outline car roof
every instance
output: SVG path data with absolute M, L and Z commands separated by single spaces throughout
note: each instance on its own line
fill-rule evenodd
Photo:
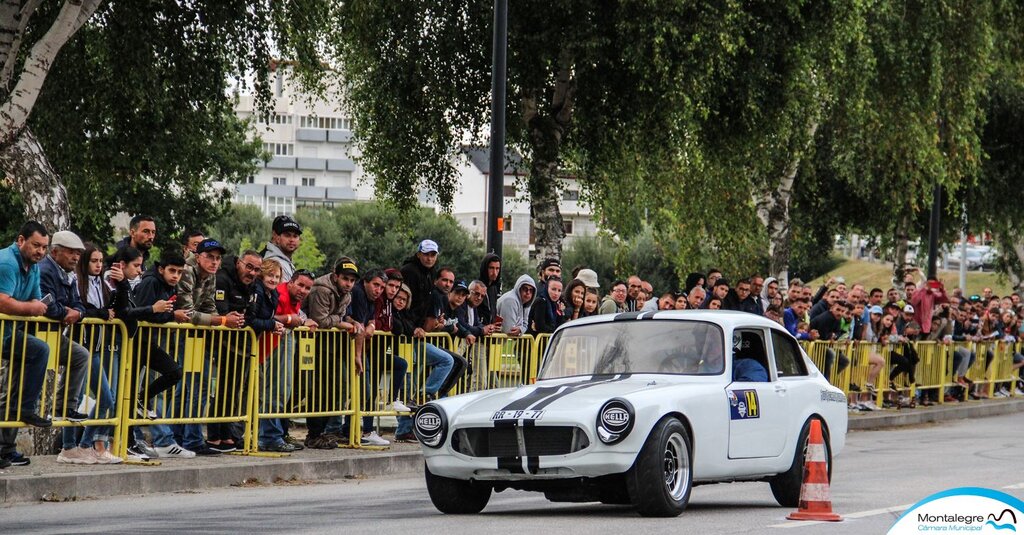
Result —
M 638 312 L 630 312 L 590 316 L 568 322 L 558 329 L 581 325 L 629 321 L 642 321 L 654 319 L 661 320 L 700 321 L 713 323 L 723 328 L 756 327 L 762 327 L 782 329 L 781 324 L 758 315 L 745 312 L 724 310 L 705 310 L 673 310 Z

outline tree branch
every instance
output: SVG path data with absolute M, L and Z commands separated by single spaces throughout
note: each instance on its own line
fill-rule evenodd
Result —
M 0 108 L 0 145 L 9 144 L 24 127 L 28 117 L 41 91 L 42 86 L 55 58 L 61 49 L 80 27 L 98 8 L 103 0 L 68 0 L 62 6 L 55 21 L 39 41 L 34 44 L 26 60 L 23 71 L 8 99 Z
M 9 88 L 10 80 L 13 72 L 28 23 L 32 15 L 38 8 L 43 0 L 28 0 L 22 7 L 18 16 L 18 25 L 13 42 L 11 44 L 9 51 L 4 59 L 2 70 L 0 70 L 0 87 L 5 89 Z

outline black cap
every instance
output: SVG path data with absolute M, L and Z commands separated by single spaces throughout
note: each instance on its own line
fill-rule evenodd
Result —
M 455 284 L 452 290 L 453 292 L 469 293 L 469 289 L 467 283 L 463 280 L 458 280 Z
M 215 251 L 219 251 L 222 255 L 226 254 L 226 250 L 216 239 L 208 238 L 199 243 L 196 248 L 195 253 L 200 254 L 206 252 Z
M 539 267 L 539 271 L 542 271 L 552 266 L 560 266 L 559 261 L 553 258 L 546 258 L 540 263 Z
M 348 257 L 340 257 L 335 266 L 335 274 L 339 275 L 342 274 L 346 274 L 354 276 L 358 278 L 359 276 L 359 271 L 354 261 Z
M 302 228 L 290 215 L 279 215 L 274 220 L 272 226 L 273 233 L 280 234 L 290 231 L 302 235 Z

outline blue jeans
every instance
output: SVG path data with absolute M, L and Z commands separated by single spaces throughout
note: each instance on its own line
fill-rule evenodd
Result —
M 19 409 L 8 408 L 3 415 L 4 421 L 17 421 L 22 415 L 35 414 L 38 410 L 38 404 L 46 372 L 50 350 L 49 346 L 38 338 L 24 332 L 23 328 L 17 328 L 9 322 L 5 322 L 3 337 L 2 358 L 10 361 L 12 382 L 9 386 L 8 399 L 15 401 L 20 399 Z M 24 377 L 23 389 L 19 392 L 19 377 Z
M 426 380 L 425 391 L 428 394 L 436 394 L 444 383 L 452 369 L 454 363 L 454 359 L 448 352 L 429 343 L 425 343 L 422 347 L 425 347 L 426 355 L 426 365 L 432 368 Z M 420 345 L 416 344 L 414 348 L 414 361 L 418 367 L 421 358 L 420 351 Z
M 263 364 L 261 376 L 261 413 L 283 412 L 290 397 L 294 376 L 295 337 L 289 332 L 281 337 L 279 345 Z M 285 432 L 282 419 L 278 418 L 261 418 L 259 424 L 259 446 L 264 447 L 284 443 Z
M 178 336 L 176 360 L 185 370 L 184 377 L 174 394 L 174 417 L 180 417 L 197 418 L 205 415 L 208 398 L 208 389 L 212 372 L 212 361 L 209 339 L 205 347 L 205 352 L 203 356 L 203 367 L 201 372 L 189 372 L 185 365 L 185 333 L 181 332 Z M 202 424 L 175 424 L 173 427 L 175 439 L 183 448 L 194 451 L 205 446 L 205 441 Z
M 95 352 L 93 355 L 88 384 L 90 391 L 96 396 L 97 406 L 88 414 L 91 418 L 104 419 L 113 417 L 113 410 L 116 405 L 106 371 L 103 366 L 102 352 Z M 106 441 L 110 439 L 113 426 L 105 425 L 101 426 L 86 426 L 81 434 L 81 438 L 76 441 L 77 427 L 63 427 L 62 432 L 64 449 L 70 449 L 77 444 L 83 447 L 93 447 L 95 441 Z M 113 366 L 112 371 L 116 373 L 117 368 Z

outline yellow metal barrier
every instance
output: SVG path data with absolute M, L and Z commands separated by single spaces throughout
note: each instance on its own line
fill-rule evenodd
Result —
M 121 371 L 116 347 L 126 336 L 124 323 L 85 319 L 71 327 L 43 317 L 26 318 L 0 315 L 0 336 L 2 340 L 0 357 L 0 428 L 25 427 L 22 418 L 27 412 L 53 418 L 53 427 L 94 426 L 118 426 L 121 406 L 116 402 Z M 80 422 L 68 421 L 67 416 L 71 409 L 88 417 Z M 81 349 L 73 348 L 76 343 Z
M 316 425 L 323 424 L 325 433 L 340 433 L 342 417 L 351 417 L 359 411 L 359 396 L 352 394 L 359 389 L 359 378 L 355 368 L 355 350 L 353 340 L 349 334 L 335 329 L 311 331 L 301 327 L 279 338 L 269 333 L 263 333 L 260 342 L 262 362 L 254 390 L 258 395 L 252 406 L 251 435 L 258 438 L 260 434 L 261 420 L 292 418 L 306 418 L 309 427 L 313 418 L 319 419 Z M 351 425 L 345 446 L 358 444 L 358 426 Z M 254 439 L 252 451 L 259 447 Z
M 254 441 L 251 431 L 251 408 L 255 400 L 258 376 L 255 334 L 251 329 L 233 329 L 182 324 L 154 324 L 140 323 L 138 332 L 126 345 L 131 355 L 123 364 L 125 388 L 121 389 L 122 414 L 118 455 L 125 456 L 131 426 L 166 426 L 171 424 L 206 425 L 208 440 L 223 440 L 233 437 L 240 429 L 244 443 L 241 452 L 254 451 Z M 180 366 L 183 377 L 169 389 L 157 392 L 159 382 L 147 376 L 167 376 L 175 366 Z M 167 434 L 168 427 L 158 427 L 157 431 Z M 238 429 L 232 429 L 231 424 L 237 424 Z

